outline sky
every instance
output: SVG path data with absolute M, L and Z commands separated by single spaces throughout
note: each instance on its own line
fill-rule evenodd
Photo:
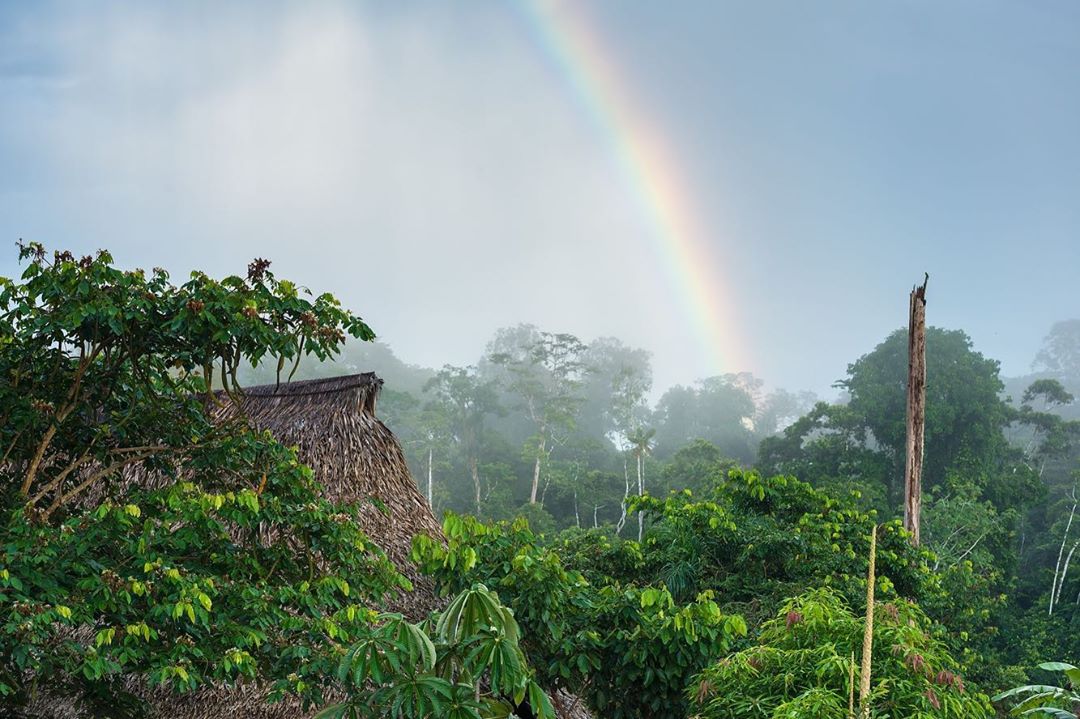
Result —
M 849 364 L 907 321 L 907 293 L 928 272 L 928 323 L 968 331 L 979 351 L 1002 362 L 1004 375 L 1024 374 L 1052 322 L 1080 316 L 1080 5 L 1068 0 L 1023 3 L 983 0 L 876 2 L 649 2 L 645 0 L 157 3 L 0 2 L 0 275 L 18 275 L 15 242 L 20 238 L 79 253 L 107 247 L 124 267 L 165 267 L 180 281 L 192 270 L 241 275 L 252 257 L 268 257 L 277 275 L 339 296 L 408 362 L 430 366 L 474 363 L 496 328 L 523 322 L 581 337 L 615 336 L 651 351 L 658 388 L 727 372 L 752 371 L 771 385 L 828 395 Z

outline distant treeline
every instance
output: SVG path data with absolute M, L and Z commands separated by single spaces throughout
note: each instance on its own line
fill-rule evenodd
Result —
M 432 369 L 405 364 L 383 343 L 350 343 L 335 363 L 301 365 L 298 377 L 373 370 L 386 380 L 378 413 L 402 440 L 416 481 L 435 507 L 497 520 L 524 514 L 538 530 L 603 527 L 629 538 L 640 534 L 639 518 L 626 513 L 626 498 L 643 492 L 662 497 L 673 491 L 703 489 L 737 466 L 755 467 L 767 474 L 790 474 L 841 497 L 855 493 L 861 506 L 889 519 L 900 513 L 905 422 L 906 331 L 898 330 L 853 364 L 838 385 L 844 401 L 829 405 L 808 392 L 764 391 L 762 380 L 746 373 L 717 376 L 667 389 L 651 407 L 652 375 L 648 353 L 609 337 L 586 343 L 573 336 L 521 325 L 498 331 L 473 366 Z M 1080 621 L 1080 560 L 1069 563 L 1080 537 L 1080 521 L 1068 522 L 1077 509 L 1080 425 L 1080 319 L 1056 323 L 1037 354 L 1029 377 L 1001 378 L 999 363 L 978 353 L 964 331 L 928 329 L 928 381 L 923 537 L 939 568 L 971 561 L 983 590 L 1003 596 L 1003 616 L 1045 616 L 1040 631 L 1052 636 L 1058 621 Z M 247 376 L 247 382 L 273 381 L 272 372 L 261 369 Z

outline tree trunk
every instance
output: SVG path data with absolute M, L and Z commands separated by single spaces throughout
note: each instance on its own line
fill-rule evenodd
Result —
M 530 504 L 536 504 L 538 491 L 541 468 L 541 457 L 543 456 L 546 446 L 546 437 L 541 436 L 537 449 L 534 465 L 534 469 L 530 497 Z
M 643 474 L 643 453 L 639 452 L 637 458 L 638 495 L 644 495 Z M 643 536 L 643 528 L 644 512 L 639 510 L 638 515 L 638 542 L 641 543 Z
M 624 456 L 624 495 L 621 502 L 621 512 L 620 517 L 616 525 L 615 532 L 617 536 L 620 534 L 626 520 L 627 502 L 630 490 L 630 486 L 627 463 L 625 453 Z
M 1071 548 L 1068 554 L 1057 586 L 1056 603 L 1060 605 L 1061 598 L 1061 594 L 1063 590 L 1065 581 L 1071 560 L 1071 559 L 1077 548 L 1080 544 L 1080 540 L 1077 540 Z
M 913 545 L 920 545 L 921 481 L 924 446 L 925 394 L 926 373 L 925 352 L 925 315 L 927 276 L 922 286 L 913 288 L 910 295 L 909 318 L 909 361 L 907 411 L 907 427 L 905 483 L 904 527 L 911 533 Z
M 475 491 L 476 514 L 477 518 L 481 516 L 481 487 L 478 469 L 478 459 L 474 456 L 469 459 L 470 471 Z
M 1074 500 L 1059 551 L 1052 581 L 1050 601 L 1049 605 L 1048 616 L 1052 616 L 1055 600 L 1055 596 L 1062 559 L 1076 509 L 1078 503 Z
M 427 478 L 427 500 L 430 508 L 433 506 L 433 449 L 429 447 L 428 457 Z

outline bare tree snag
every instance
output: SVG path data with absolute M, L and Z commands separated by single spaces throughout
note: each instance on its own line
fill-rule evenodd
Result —
M 911 533 L 913 545 L 920 545 L 921 479 L 924 449 L 925 392 L 926 376 L 925 347 L 925 311 L 928 274 L 926 274 L 922 286 L 913 288 L 910 294 L 909 317 L 909 362 L 906 426 L 907 432 L 906 447 L 904 528 Z

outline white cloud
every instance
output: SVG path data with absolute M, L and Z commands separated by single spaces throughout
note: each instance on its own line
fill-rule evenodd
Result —
M 438 5 L 357 10 L 350 3 L 176 10 L 175 6 L 117 5 L 108 13 L 67 16 L 52 24 L 42 46 L 55 55 L 68 81 L 49 90 L 47 109 L 31 139 L 53 176 L 51 203 L 78 232 L 67 244 L 110 247 L 123 263 L 234 273 L 253 255 L 270 257 L 278 273 L 336 293 L 373 323 L 408 360 L 431 364 L 472 361 L 494 328 L 521 320 L 590 337 L 611 334 L 656 351 L 658 382 L 689 381 L 702 369 L 689 355 L 697 350 L 664 277 L 653 267 L 647 227 L 602 141 L 516 17 L 497 5 L 454 10 Z

